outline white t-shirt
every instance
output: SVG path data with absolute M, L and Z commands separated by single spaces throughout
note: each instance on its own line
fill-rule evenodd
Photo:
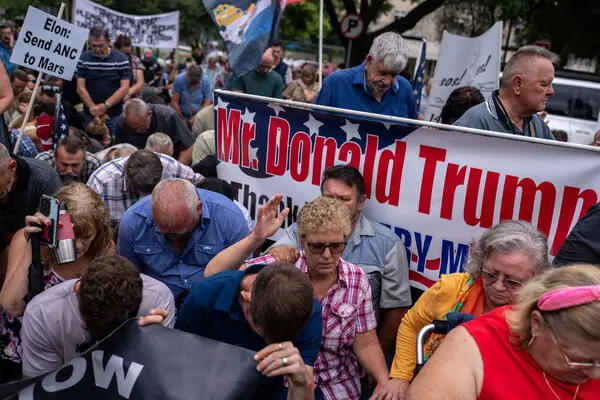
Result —
M 83 327 L 78 307 L 78 303 L 74 287 L 77 279 L 66 281 L 46 290 L 38 295 L 27 305 L 22 321 L 21 336 L 23 349 L 22 362 L 24 375 L 30 377 L 36 377 L 56 369 L 77 356 L 77 346 L 90 340 L 90 336 Z M 142 316 L 149 315 L 153 308 L 160 308 L 168 311 L 168 316 L 162 325 L 170 328 L 174 327 L 174 299 L 171 291 L 166 285 L 151 277 L 141 274 L 143 285 L 143 294 L 142 301 L 138 315 Z

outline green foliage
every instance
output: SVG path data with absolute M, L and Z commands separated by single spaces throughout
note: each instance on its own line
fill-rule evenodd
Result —
M 319 36 L 319 0 L 306 0 L 302 2 L 291 4 L 285 8 L 280 24 L 280 37 L 283 38 L 298 41 L 305 41 Z M 329 21 L 325 17 L 323 26 L 324 36 L 328 35 L 331 29 Z

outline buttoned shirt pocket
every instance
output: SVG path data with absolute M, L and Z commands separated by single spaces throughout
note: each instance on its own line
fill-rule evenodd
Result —
M 335 349 L 340 347 L 344 347 L 351 344 L 355 335 L 358 314 L 356 306 L 346 303 L 337 303 L 332 305 L 327 320 L 324 340 L 327 346 L 331 349 Z
M 161 245 L 153 244 L 146 244 L 140 243 L 134 245 L 134 252 L 137 258 L 141 260 L 145 267 L 160 273 L 169 267 L 167 263 L 163 254 L 163 249 Z

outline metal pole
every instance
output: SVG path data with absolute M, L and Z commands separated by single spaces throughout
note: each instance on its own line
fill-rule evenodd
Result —
M 348 48 L 346 58 L 346 68 L 349 68 L 350 66 L 351 55 L 352 47 L 352 40 L 349 40 L 348 44 Z
M 319 77 L 318 75 L 319 91 L 322 85 L 323 63 L 323 20 L 324 4 L 324 0 L 320 0 L 319 19 Z

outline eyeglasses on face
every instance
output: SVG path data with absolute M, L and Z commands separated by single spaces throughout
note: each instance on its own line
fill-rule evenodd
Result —
M 547 327 L 547 328 L 551 335 L 555 343 L 561 352 L 563 356 L 565 362 L 570 368 L 577 369 L 596 368 L 600 368 L 600 360 L 596 360 L 587 362 L 579 362 L 573 361 L 569 358 L 564 349 L 563 345 L 559 342 L 557 337 L 551 329 Z
M 483 279 L 487 282 L 492 284 L 496 282 L 499 278 L 499 274 L 488 271 L 480 267 L 480 272 Z M 503 278 L 502 281 L 507 290 L 515 290 L 521 288 L 524 283 L 520 281 L 506 278 Z
M 306 242 L 308 249 L 311 253 L 316 255 L 320 255 L 324 252 L 325 248 L 329 248 L 330 252 L 333 254 L 338 254 L 342 253 L 346 246 L 346 242 L 342 242 L 320 243 L 314 243 Z

